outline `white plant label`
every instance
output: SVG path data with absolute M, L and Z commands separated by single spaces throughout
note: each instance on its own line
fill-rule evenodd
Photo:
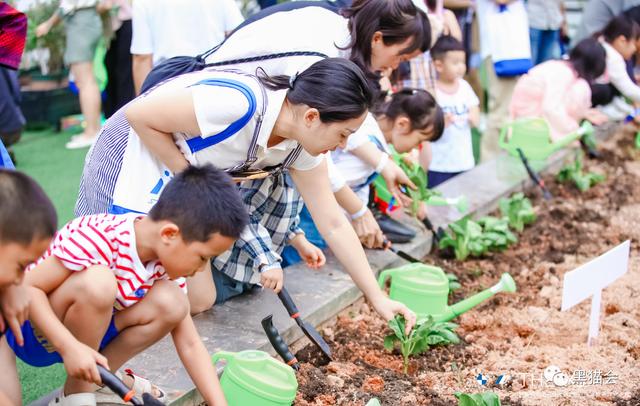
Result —
M 602 290 L 608 286 L 627 272 L 630 248 L 630 241 L 628 240 L 618 246 L 572 271 L 568 272 L 564 275 L 562 305 L 561 311 L 565 311 L 587 299 L 592 298 L 589 326 L 588 344 L 593 345 L 598 335 L 600 318 Z

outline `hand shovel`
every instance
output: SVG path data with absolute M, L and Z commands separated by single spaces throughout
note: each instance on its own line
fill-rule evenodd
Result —
M 124 384 L 124 382 L 111 372 L 100 365 L 96 365 L 101 377 L 102 383 L 109 388 L 126 402 L 129 402 L 135 406 L 164 406 L 164 403 L 156 399 L 148 393 L 143 393 L 143 401 L 141 401 L 135 396 L 135 392 Z
M 298 360 L 291 352 L 288 346 L 276 328 L 273 324 L 273 315 L 269 315 L 262 320 L 261 324 L 271 344 L 275 350 L 287 365 L 291 366 L 294 370 L 298 371 L 300 367 Z
M 321 352 L 331 361 L 331 351 L 329 346 L 314 327 L 300 317 L 300 313 L 285 287 L 283 287 L 278 296 L 281 301 L 282 302 L 291 318 L 295 320 L 298 325 L 313 344 L 320 349 Z
M 423 262 L 405 252 L 401 250 L 394 248 L 389 241 L 385 239 L 383 243 L 385 247 L 398 256 L 412 263 L 420 263 Z

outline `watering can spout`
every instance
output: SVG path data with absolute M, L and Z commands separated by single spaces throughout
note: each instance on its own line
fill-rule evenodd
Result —
M 593 133 L 594 130 L 593 127 L 589 121 L 584 121 L 580 128 L 574 132 L 569 134 L 558 140 L 552 143 L 554 150 L 558 150 L 565 147 L 575 141 L 578 140 L 584 136 Z
M 514 280 L 508 273 L 504 273 L 501 277 L 500 282 L 493 286 L 447 308 L 447 312 L 439 316 L 436 321 L 447 321 L 452 319 L 480 304 L 497 293 L 502 292 L 507 292 L 512 293 L 516 291 L 516 285 Z

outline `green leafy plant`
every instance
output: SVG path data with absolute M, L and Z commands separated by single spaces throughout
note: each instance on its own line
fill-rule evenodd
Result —
M 583 170 L 583 154 L 579 152 L 573 162 L 564 166 L 557 175 L 557 180 L 564 183 L 565 182 L 572 181 L 578 189 L 582 192 L 586 191 L 596 184 L 605 180 L 605 176 L 600 174 L 592 173 L 585 173 Z
M 458 406 L 502 406 L 498 395 L 493 392 L 487 392 L 471 394 L 468 393 L 456 392 L 455 395 L 458 400 Z
M 509 198 L 502 198 L 499 203 L 499 208 L 502 216 L 508 218 L 508 222 L 510 227 L 519 232 L 522 232 L 525 226 L 532 223 L 536 220 L 536 215 L 533 209 L 531 201 L 525 197 L 523 193 L 519 192 L 514 194 Z
M 469 216 L 466 216 L 461 219 L 448 225 L 449 229 L 441 239 L 438 245 L 440 249 L 453 248 L 457 260 L 465 260 L 469 255 L 478 256 L 483 255 L 488 249 L 486 242 L 483 238 L 483 231 L 482 226 L 469 218 Z
M 394 162 L 405 172 L 410 180 L 416 185 L 416 189 L 406 188 L 405 193 L 412 199 L 411 212 L 413 216 L 417 215 L 421 203 L 426 201 L 433 196 L 441 196 L 441 193 L 427 188 L 428 180 L 426 173 L 420 165 L 406 161 L 401 154 L 393 153 Z
M 408 336 L 405 333 L 405 321 L 402 316 L 396 315 L 388 324 L 393 333 L 385 337 L 384 342 L 384 348 L 391 351 L 398 344 L 401 353 L 403 357 L 403 370 L 406 375 L 408 369 L 410 356 L 419 354 L 429 349 L 431 346 L 452 344 L 456 344 L 460 342 L 458 335 L 453 331 L 459 326 L 457 324 L 448 322 L 435 323 L 431 316 L 418 320 Z
M 41 48 L 49 50 L 49 56 L 47 65 L 49 74 L 55 74 L 61 72 L 64 67 L 63 56 L 65 48 L 65 37 L 64 24 L 58 24 L 50 30 L 48 34 L 38 39 L 35 33 L 37 26 L 45 21 L 57 11 L 60 2 L 37 0 L 25 13 L 28 19 L 28 23 L 27 36 L 25 44 L 25 51 L 30 51 Z
M 446 273 L 446 276 L 449 282 L 449 291 L 450 293 L 461 288 L 461 285 L 458 278 L 455 274 L 451 273 Z
M 509 228 L 509 222 L 507 217 L 499 218 L 488 216 L 486 216 L 477 221 L 482 226 L 483 232 L 482 237 L 488 250 L 495 251 L 502 251 L 509 247 L 512 244 L 517 242 L 517 237 Z

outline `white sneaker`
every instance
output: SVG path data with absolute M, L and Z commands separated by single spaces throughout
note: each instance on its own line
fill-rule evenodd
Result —
M 96 406 L 96 398 L 94 393 L 83 393 L 73 394 L 65 396 L 61 390 L 59 394 L 53 399 L 48 403 L 48 406 Z
M 91 147 L 92 145 L 95 141 L 95 136 L 94 138 L 80 137 L 75 137 L 65 144 L 66 149 L 78 149 Z

